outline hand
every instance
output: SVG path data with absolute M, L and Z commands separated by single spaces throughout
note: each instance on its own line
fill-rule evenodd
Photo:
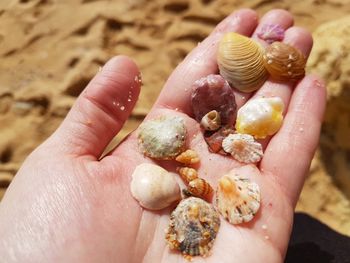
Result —
M 164 237 L 170 211 L 166 209 L 158 212 L 152 212 L 142 209 L 131 195 L 129 188 L 131 174 L 138 164 L 151 161 L 139 152 L 137 144 L 137 134 L 133 133 L 115 149 L 99 161 L 99 158 L 106 146 L 120 130 L 133 109 L 140 90 L 140 83 L 134 77 L 140 75 L 136 66 L 129 58 L 119 56 L 110 60 L 94 78 L 79 97 L 63 123 L 54 134 L 28 157 L 11 184 L 0 206 L 0 253 L 4 262 L 173 262 L 184 261 L 181 254 L 167 249 Z M 275 83 L 269 80 L 254 94 L 236 93 L 238 108 L 253 96 L 277 96 L 283 99 L 286 106 L 285 117 L 282 128 L 266 145 L 264 157 L 259 166 L 260 170 L 247 167 L 242 167 L 231 158 L 209 153 L 198 125 L 191 117 L 190 98 L 189 90 L 193 82 L 201 77 L 217 72 L 216 56 L 217 44 L 224 32 L 235 31 L 248 36 L 256 37 L 256 30 L 264 24 L 277 24 L 286 29 L 285 41 L 295 46 L 308 56 L 312 46 L 311 34 L 301 28 L 292 26 L 293 18 L 288 12 L 281 10 L 269 11 L 258 24 L 257 14 L 250 10 L 240 10 L 231 15 L 218 25 L 212 34 L 193 50 L 171 75 L 147 118 L 169 113 L 184 116 L 189 135 L 195 137 L 188 147 L 196 150 L 201 158 L 199 173 L 215 187 L 218 178 L 234 167 L 243 173 L 249 173 L 261 188 L 262 205 L 254 220 L 247 224 L 234 226 L 223 220 L 210 257 L 206 258 L 196 257 L 196 262 L 282 262 L 286 251 L 292 224 L 293 211 L 318 142 L 322 118 L 325 106 L 325 86 L 317 76 L 307 76 L 295 86 L 291 83 Z M 167 162 L 167 169 L 173 169 L 171 162 Z

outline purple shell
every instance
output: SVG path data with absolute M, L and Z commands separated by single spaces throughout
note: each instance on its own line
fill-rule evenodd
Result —
M 282 41 L 284 37 L 284 34 L 285 30 L 280 26 L 276 24 L 266 24 L 264 25 L 263 25 L 259 32 L 257 34 L 259 38 L 265 41 L 269 44 L 270 44 L 277 41 Z
M 193 112 L 197 121 L 200 122 L 204 115 L 213 110 L 215 110 L 220 113 L 221 121 L 222 125 L 229 124 L 233 124 L 235 120 L 236 106 L 235 96 L 233 91 L 229 84 L 222 76 L 212 74 L 195 81 L 192 87 L 192 91 L 191 100 Z

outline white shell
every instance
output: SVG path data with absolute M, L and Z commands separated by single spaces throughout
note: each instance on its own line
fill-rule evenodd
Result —
M 253 136 L 246 134 L 230 134 L 223 140 L 222 145 L 224 151 L 231 154 L 237 161 L 245 163 L 256 163 L 260 161 L 263 156 L 263 152 L 261 144 L 255 141 Z
M 219 129 L 221 125 L 221 119 L 220 114 L 215 110 L 213 110 L 209 112 L 202 118 L 200 125 L 206 130 L 210 131 L 214 131 Z
M 148 163 L 144 163 L 137 166 L 132 175 L 131 188 L 131 192 L 134 198 L 139 202 L 142 207 L 152 210 L 159 210 L 164 208 L 168 206 L 177 200 L 181 198 L 180 188 L 173 175 L 168 172 L 160 166 Z
M 260 191 L 259 186 L 255 183 L 250 181 L 250 179 L 237 175 L 229 173 L 220 178 L 218 186 L 216 200 L 217 206 L 219 213 L 223 216 L 232 224 L 239 224 L 244 222 L 248 222 L 252 220 L 259 209 L 260 205 Z
M 249 101 L 243 106 L 239 109 L 237 114 L 236 129 L 238 133 L 247 134 L 253 135 L 256 138 L 260 138 L 262 139 L 277 132 L 281 126 L 283 121 L 283 116 L 284 104 L 281 98 L 277 97 L 272 97 L 270 98 L 261 98 L 253 99 Z

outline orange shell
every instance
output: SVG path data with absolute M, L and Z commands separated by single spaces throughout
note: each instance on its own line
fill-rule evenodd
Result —
M 198 178 L 198 174 L 196 170 L 192 168 L 186 167 L 178 167 L 177 170 L 181 177 L 187 185 L 190 181 L 191 181 Z
M 291 80 L 295 81 L 301 78 L 305 75 L 305 71 L 306 59 L 304 55 L 297 49 L 289 45 L 282 42 L 275 42 L 267 47 L 265 53 L 263 57 L 264 61 L 264 65 L 266 69 L 269 73 L 273 79 L 280 81 L 287 81 Z
M 201 178 L 197 178 L 189 182 L 188 189 L 188 190 L 191 194 L 195 196 L 204 198 L 210 196 L 210 195 L 213 191 L 213 189 L 208 182 Z

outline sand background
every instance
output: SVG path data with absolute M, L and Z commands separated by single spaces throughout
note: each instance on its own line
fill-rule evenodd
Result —
M 268 0 L 168 0 L 119 0 L 115 1 L 71 0 L 0 0 L 0 7 L 0 199 L 27 155 L 56 129 L 66 115 L 76 98 L 85 86 L 107 59 L 116 54 L 124 54 L 133 58 L 141 68 L 144 86 L 138 103 L 129 121 L 114 143 L 134 129 L 147 113 L 164 83 L 172 70 L 197 43 L 207 36 L 217 23 L 233 10 L 243 7 L 249 7 L 257 10 L 260 15 L 273 8 L 284 8 L 293 13 L 297 25 L 305 27 L 312 31 L 315 39 L 315 48 L 310 58 L 308 71 L 317 72 L 326 78 L 328 85 L 328 106 L 319 148 L 311 166 L 310 172 L 296 210 L 309 213 L 342 233 L 350 235 L 350 54 L 350 15 L 350 4 L 348 0 L 292 0 L 288 1 Z

